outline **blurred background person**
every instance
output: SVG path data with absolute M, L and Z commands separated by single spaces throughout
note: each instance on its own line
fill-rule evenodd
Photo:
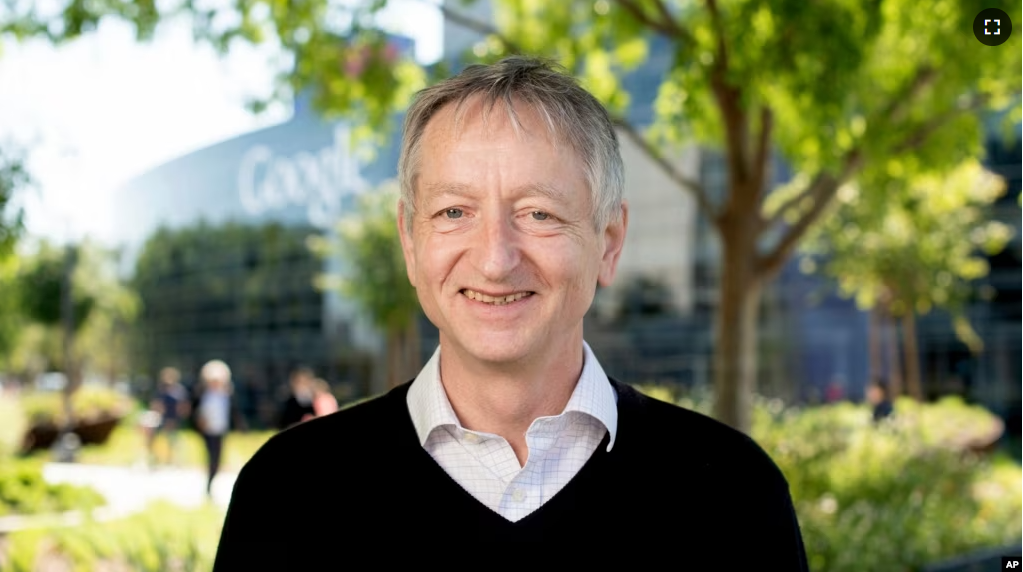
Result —
M 208 470 L 207 495 L 212 497 L 212 483 L 219 469 L 222 453 L 224 439 L 231 427 L 234 407 L 231 398 L 231 373 L 229 368 L 223 361 L 213 360 L 204 365 L 200 374 L 200 391 L 195 409 L 195 426 L 203 438 L 208 457 Z
M 315 376 L 312 370 L 306 367 L 299 367 L 293 371 L 290 377 L 290 396 L 282 403 L 277 429 L 284 430 L 303 421 L 308 417 L 317 415 L 313 405 L 314 395 L 314 384 Z
M 338 411 L 338 404 L 337 400 L 333 394 L 329 385 L 325 380 L 318 378 L 313 381 L 314 395 L 313 405 L 316 418 L 327 415 Z
M 873 421 L 878 422 L 892 415 L 893 411 L 893 404 L 890 397 L 887 383 L 883 380 L 877 380 L 871 384 L 867 393 L 868 401 L 873 405 Z
M 160 371 L 159 389 L 156 397 L 151 404 L 151 411 L 155 413 L 160 417 L 152 416 L 152 421 L 158 420 L 154 429 L 149 433 L 148 446 L 151 461 L 153 465 L 159 464 L 160 460 L 155 447 L 157 438 L 162 434 L 165 438 L 167 445 L 167 457 L 164 461 L 173 465 L 177 462 L 178 434 L 182 421 L 188 418 L 191 406 L 189 402 L 187 393 L 180 382 L 181 375 L 178 369 L 167 367 Z

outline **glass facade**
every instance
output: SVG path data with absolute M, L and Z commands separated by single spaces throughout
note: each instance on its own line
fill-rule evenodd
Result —
M 310 236 L 333 237 L 335 223 L 354 208 L 358 195 L 396 177 L 398 137 L 392 131 L 389 145 L 376 151 L 373 161 L 365 161 L 352 143 L 350 124 L 323 120 L 299 97 L 291 121 L 239 137 L 173 160 L 130 181 L 119 193 L 116 221 L 132 267 L 129 271 L 143 302 L 134 360 L 139 386 L 151 389 L 158 370 L 169 365 L 181 369 L 186 385 L 192 385 L 201 366 L 210 359 L 223 359 L 232 369 L 240 408 L 254 428 L 273 424 L 278 404 L 286 395 L 289 371 L 302 364 L 327 380 L 342 398 L 359 396 L 379 390 L 381 338 L 357 307 L 335 293 L 317 291 L 313 282 L 319 274 L 344 272 L 337 261 L 321 259 L 306 245 Z M 410 53 L 413 44 L 402 38 L 393 39 L 399 49 Z

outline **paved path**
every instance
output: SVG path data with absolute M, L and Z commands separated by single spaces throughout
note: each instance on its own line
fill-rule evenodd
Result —
M 142 467 L 116 467 L 76 464 L 51 463 L 44 466 L 44 477 L 48 482 L 87 485 L 94 488 L 107 499 L 107 506 L 94 515 L 101 520 L 122 517 L 144 509 L 149 503 L 159 500 L 165 500 L 186 508 L 199 507 L 208 502 L 205 490 L 206 476 L 201 470 L 162 468 L 152 470 Z M 73 524 L 81 520 L 81 515 L 66 515 L 56 520 L 52 517 L 42 519 L 27 517 L 0 517 L 0 533 L 58 522 Z M 212 500 L 218 506 L 227 507 L 237 474 L 219 474 L 213 483 Z

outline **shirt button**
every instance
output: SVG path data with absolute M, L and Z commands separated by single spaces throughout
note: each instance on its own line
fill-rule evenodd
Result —
M 526 494 L 520 489 L 515 489 L 512 493 L 512 499 L 516 502 L 524 502 Z
M 465 432 L 463 436 L 464 440 L 469 443 L 474 444 L 479 443 L 479 437 L 474 434 L 469 432 Z

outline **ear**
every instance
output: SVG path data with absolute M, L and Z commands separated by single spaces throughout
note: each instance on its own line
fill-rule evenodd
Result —
M 621 219 L 608 225 L 604 233 L 604 247 L 598 279 L 598 284 L 603 287 L 610 286 L 615 276 L 617 267 L 624 244 L 628 223 L 628 203 L 624 200 L 621 206 L 622 214 Z
M 412 238 L 406 230 L 405 219 L 405 208 L 404 201 L 399 199 L 397 207 L 397 225 L 408 278 L 413 287 L 417 287 L 415 278 L 416 274 L 415 256 Z

